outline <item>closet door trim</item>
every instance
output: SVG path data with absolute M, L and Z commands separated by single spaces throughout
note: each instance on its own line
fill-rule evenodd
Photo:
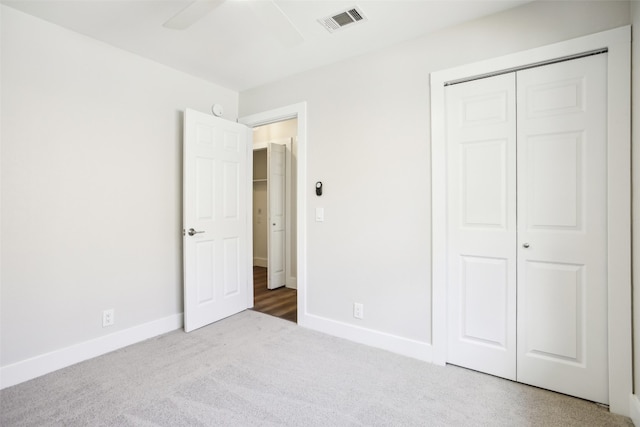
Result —
M 608 228 L 608 309 L 609 399 L 611 412 L 629 416 L 629 399 L 632 393 L 631 245 L 631 176 L 630 159 L 631 149 L 630 120 L 631 26 L 627 26 L 501 57 L 432 73 L 430 77 L 432 138 L 431 143 L 432 197 L 432 342 L 434 363 L 445 364 L 447 360 L 447 233 L 447 185 L 445 128 L 446 124 L 444 87 L 446 83 L 563 58 L 603 49 L 607 49 L 607 89 L 608 103 L 607 120 Z
M 589 56 L 607 53 L 608 49 L 604 48 L 605 49 L 598 49 L 591 51 L 543 61 L 531 63 L 517 67 L 508 68 L 492 72 L 463 78 L 445 82 L 443 86 L 449 86 L 468 82 L 481 79 L 515 72 L 562 62 L 583 58 Z

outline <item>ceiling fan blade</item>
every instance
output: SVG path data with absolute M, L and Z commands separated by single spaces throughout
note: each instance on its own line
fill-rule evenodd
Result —
M 274 1 L 254 1 L 246 2 L 250 7 L 261 20 L 269 32 L 273 35 L 286 47 L 291 47 L 303 42 L 304 38 L 287 16 Z
M 207 14 L 222 4 L 226 0 L 195 0 L 188 5 L 174 16 L 165 22 L 163 25 L 166 28 L 181 30 L 188 28 L 197 21 L 204 17 Z

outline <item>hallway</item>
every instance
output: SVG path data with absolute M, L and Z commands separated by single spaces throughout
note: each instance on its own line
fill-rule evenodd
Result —
M 254 305 L 253 310 L 294 322 L 297 322 L 297 290 L 284 287 L 271 290 L 267 289 L 267 268 L 254 266 Z

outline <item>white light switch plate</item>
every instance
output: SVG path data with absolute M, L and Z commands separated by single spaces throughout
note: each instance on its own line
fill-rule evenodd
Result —
M 315 211 L 315 218 L 316 222 L 323 222 L 324 220 L 324 208 L 317 207 Z

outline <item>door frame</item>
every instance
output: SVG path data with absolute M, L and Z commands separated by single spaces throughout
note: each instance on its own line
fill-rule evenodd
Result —
M 297 160 L 296 189 L 296 241 L 297 249 L 296 254 L 297 272 L 296 276 L 297 282 L 297 323 L 305 327 L 307 314 L 306 293 L 307 261 L 307 211 L 306 207 L 307 201 L 306 195 L 307 181 L 307 102 L 301 102 L 290 105 L 246 116 L 240 117 L 237 121 L 251 128 L 270 124 L 290 119 L 297 118 Z M 253 231 L 251 230 L 250 242 L 253 238 Z M 253 300 L 249 306 L 253 308 Z
M 608 98 L 607 115 L 607 189 L 608 205 L 607 209 L 608 257 L 607 269 L 608 281 L 608 355 L 610 412 L 629 416 L 629 400 L 632 393 L 632 327 L 631 292 L 631 123 L 630 119 L 631 69 L 631 26 L 625 26 L 614 29 L 509 55 L 435 72 L 430 75 L 431 101 L 432 239 L 432 343 L 434 363 L 445 365 L 447 360 L 447 271 L 447 207 L 445 101 L 445 83 L 452 81 L 499 72 L 602 49 L 607 49 L 607 94 Z

